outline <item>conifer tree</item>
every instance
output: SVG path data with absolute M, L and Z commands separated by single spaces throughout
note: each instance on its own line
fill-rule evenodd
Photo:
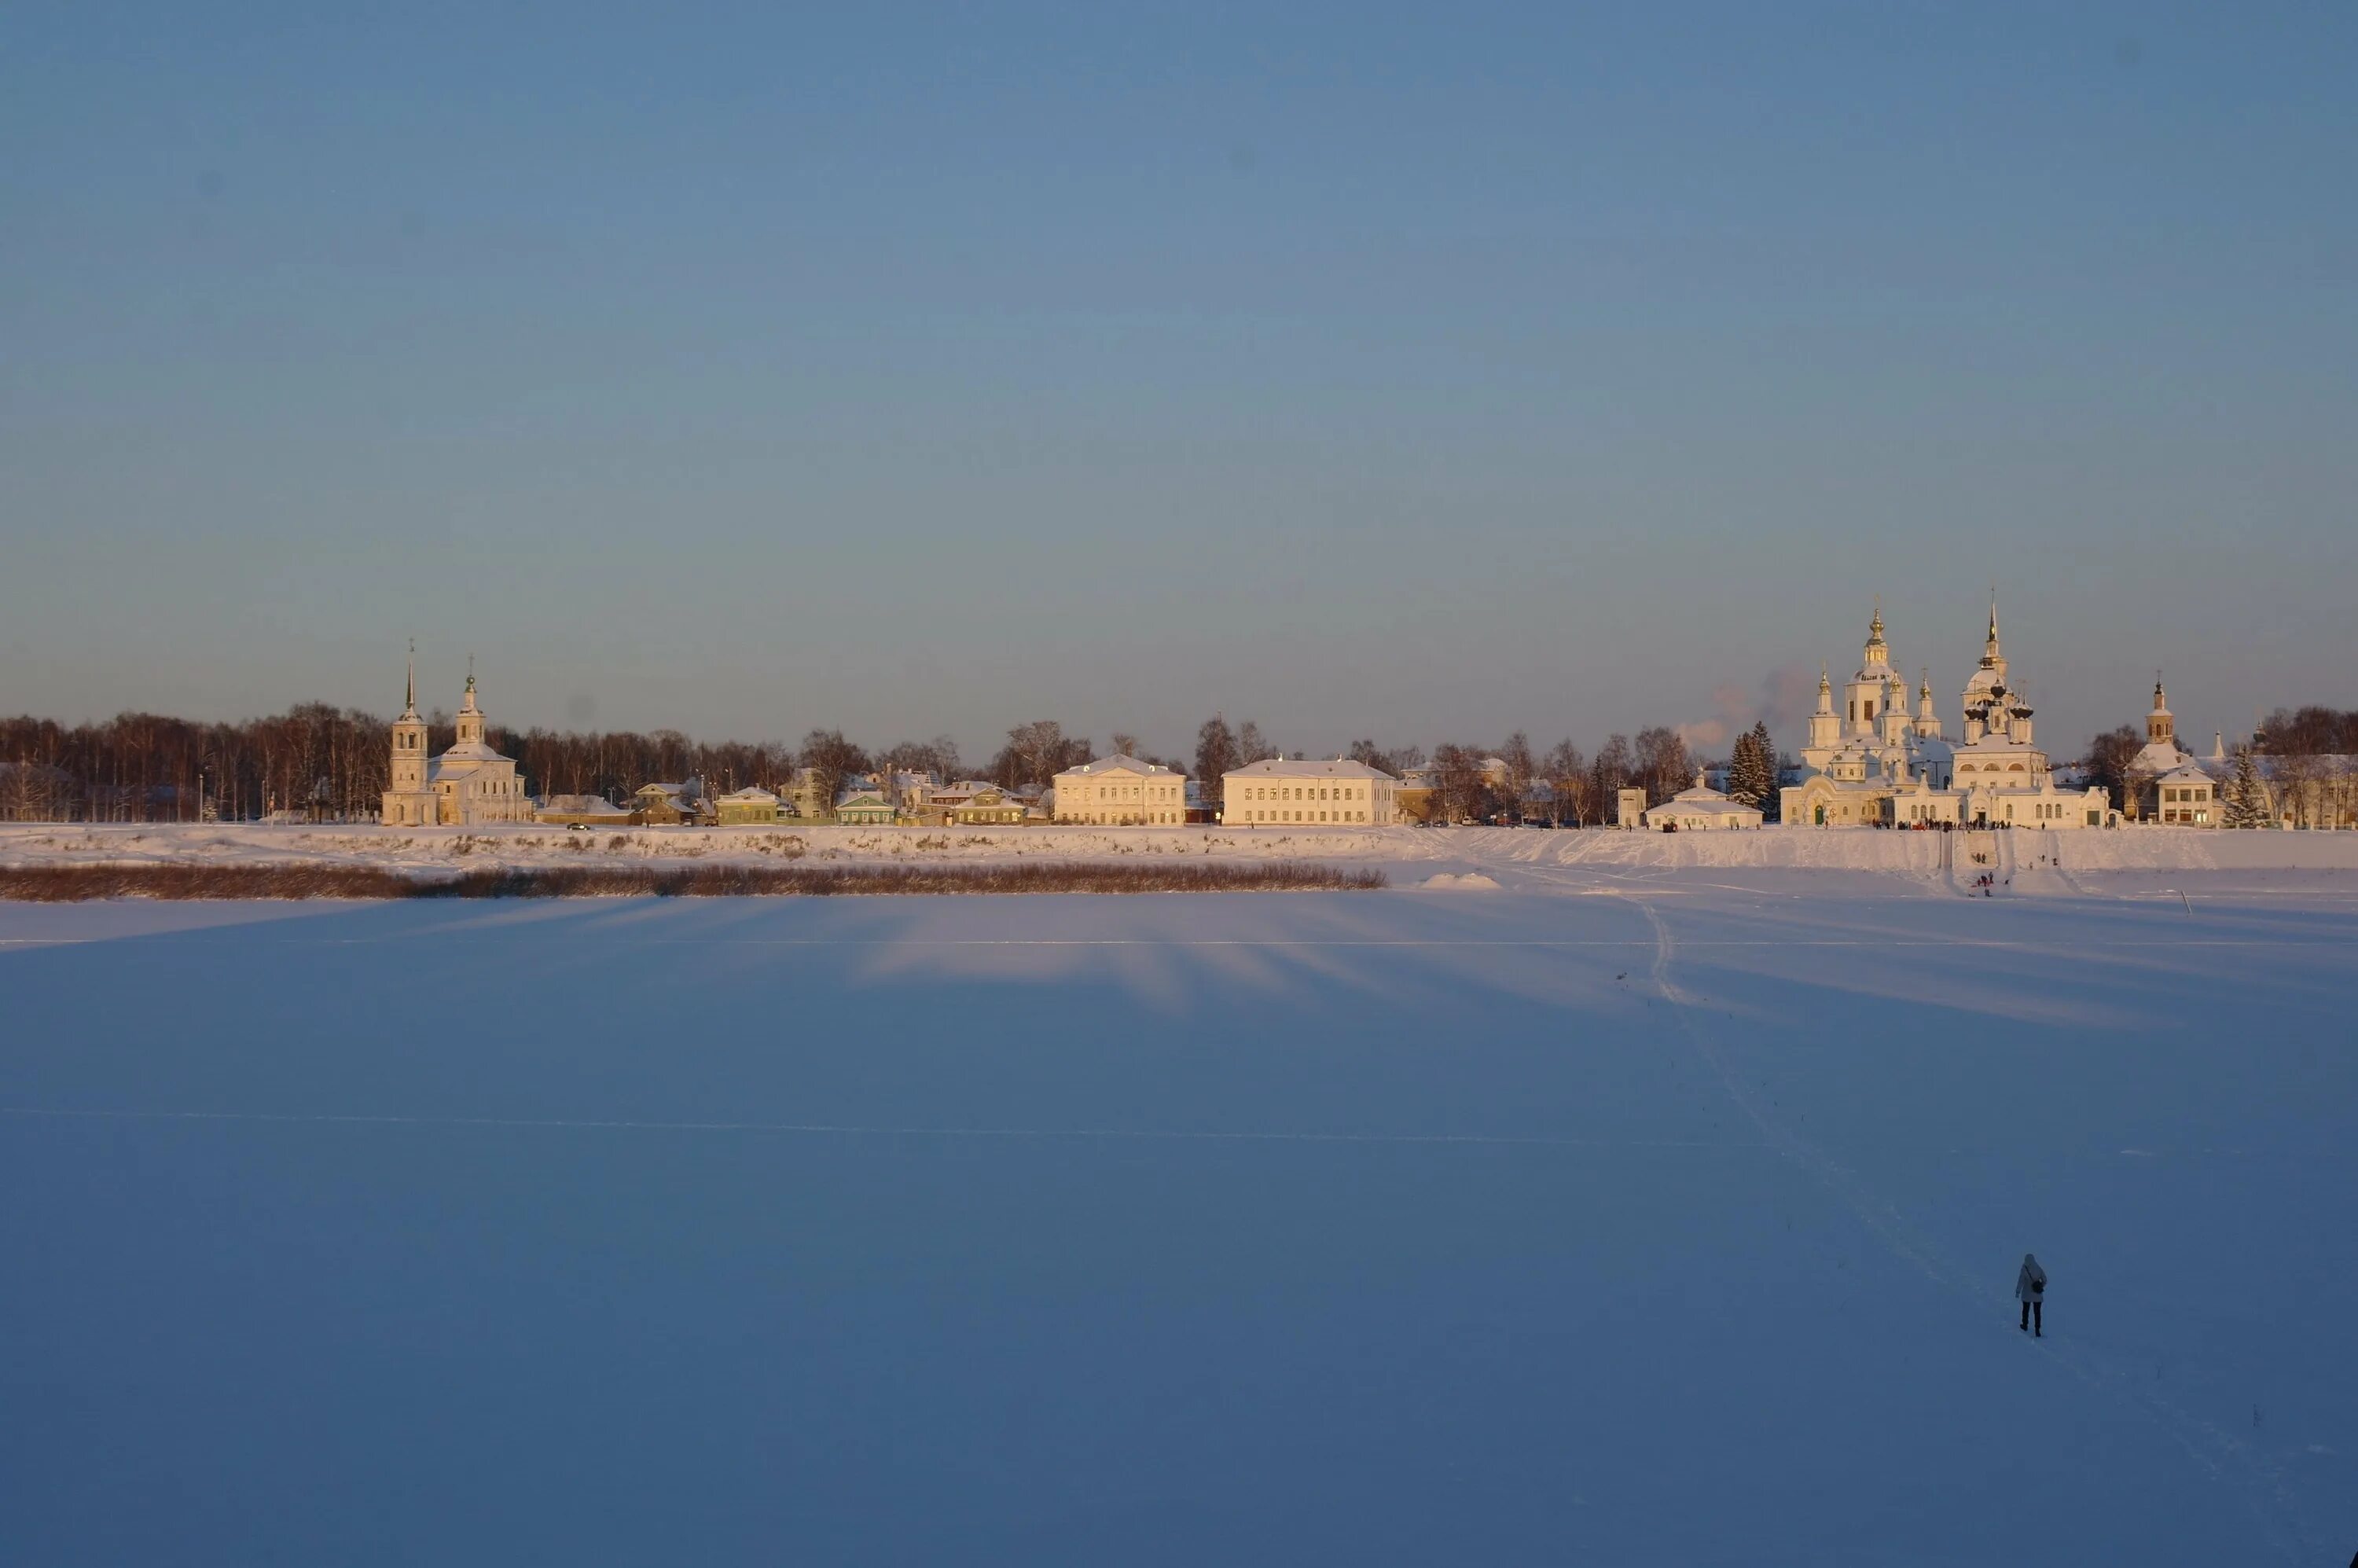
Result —
M 1764 719 L 1757 722 L 1751 732 L 1758 745 L 1762 762 L 1764 789 L 1761 800 L 1758 803 L 1764 815 L 1764 821 L 1778 821 L 1780 816 L 1780 791 L 1783 781 L 1783 766 Z
M 2250 747 L 2239 747 L 2234 772 L 2225 787 L 2223 823 L 2228 828 L 2257 828 L 2266 825 L 2266 809 L 2264 792 L 2256 775 L 2256 771 Z
M 1730 798 L 1765 810 L 1773 792 L 1772 771 L 1774 767 L 1764 725 L 1756 725 L 1753 730 L 1736 737 L 1732 752 L 1727 776 L 1726 793 Z
M 1725 792 L 1732 801 L 1757 806 L 1757 760 L 1751 735 L 1747 731 L 1736 737 L 1728 762 L 1725 783 Z

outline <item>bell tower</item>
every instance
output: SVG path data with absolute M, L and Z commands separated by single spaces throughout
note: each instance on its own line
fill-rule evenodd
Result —
M 482 744 L 485 719 L 478 702 L 476 681 L 472 667 L 472 654 L 469 655 L 469 668 L 461 708 L 456 717 L 456 741 L 460 745 Z
M 1890 698 L 1888 687 L 1895 677 L 1889 665 L 1889 652 L 1877 597 L 1860 667 L 1845 687 L 1844 731 L 1848 736 L 1871 740 L 1877 737 L 1883 727 L 1877 721 L 1888 709 Z
M 1841 718 L 1834 712 L 1829 675 L 1823 664 L 1816 708 L 1809 720 L 1809 744 L 1812 750 L 1830 752 L 1837 742 Z M 1823 766 L 1823 761 L 1813 761 L 1812 766 Z
M 426 790 L 427 730 L 415 706 L 414 639 L 409 657 L 405 708 L 391 730 L 392 742 L 390 788 L 395 793 L 410 794 Z
M 1994 671 L 2000 681 L 2004 680 L 2007 671 L 2007 663 L 2001 651 L 1996 593 L 1993 589 L 1985 642 L 1985 653 L 1980 662 L 1980 668 Z
M 2158 670 L 2153 697 L 2153 708 L 2147 717 L 2147 730 L 2148 743 L 2175 745 L 2174 731 L 2174 717 L 2169 708 L 2160 675 Z

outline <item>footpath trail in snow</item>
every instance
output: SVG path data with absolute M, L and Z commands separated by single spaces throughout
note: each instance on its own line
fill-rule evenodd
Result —
M 2327 886 L 2182 902 L 2052 885 L 1995 900 L 1955 897 L 1939 870 L 1659 863 L 1567 835 L 1499 834 L 1427 862 L 1444 888 L 1364 894 L 338 905 L 0 905 L 0 1518 L 23 1561 L 851 1560 L 1868 1563 L 2343 1561 L 2357 1516 L 2358 1067 L 2345 1017 L 2358 978 L 2358 915 Z M 2018 1335 L 2007 1292 L 2026 1249 L 2051 1271 L 2046 1340 Z
M 1707 1002 L 1679 986 L 1672 975 L 1678 947 L 1669 924 L 1651 903 L 1636 895 L 1656 937 L 1653 978 L 1658 989 L 1673 1009 L 1680 1029 L 1728 1094 L 1778 1152 L 1812 1174 L 1844 1204 L 1890 1253 L 1963 1301 L 2002 1319 L 2011 1299 L 1990 1280 L 1976 1281 L 1899 1211 L 1790 1123 L 1732 1068 L 1704 1015 Z M 2158 1376 L 2149 1386 L 2116 1357 L 2085 1339 L 2039 1340 L 2039 1348 L 2090 1385 L 2134 1403 L 2180 1444 L 2211 1481 L 2241 1488 L 2252 1513 L 2255 1535 L 2288 1562 L 2304 1562 L 2329 1545 L 2319 1539 L 2296 1539 L 2295 1498 L 2279 1467 L 2258 1446 L 2169 1397 Z M 1993 874 L 2011 881 L 2019 870 L 2008 852 Z

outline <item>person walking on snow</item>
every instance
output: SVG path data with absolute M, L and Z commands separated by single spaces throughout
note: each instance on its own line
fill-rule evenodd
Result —
M 2035 1337 L 2043 1337 L 2042 1299 L 2047 1281 L 2046 1273 L 2033 1254 L 2027 1252 L 2019 1271 L 2016 1293 L 2021 1304 L 2020 1329 L 2033 1333 Z

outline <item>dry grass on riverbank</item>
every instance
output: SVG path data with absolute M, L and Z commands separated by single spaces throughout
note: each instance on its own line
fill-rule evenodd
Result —
M 355 899 L 645 896 L 777 896 L 1357 891 L 1385 886 L 1382 871 L 1285 860 L 1255 863 L 1187 862 L 1157 864 L 1027 863 L 999 865 L 564 867 L 483 870 L 453 876 L 413 875 L 375 867 L 253 864 L 82 865 L 0 868 L 0 899 L 31 902 L 75 902 L 126 898 L 173 900 Z

